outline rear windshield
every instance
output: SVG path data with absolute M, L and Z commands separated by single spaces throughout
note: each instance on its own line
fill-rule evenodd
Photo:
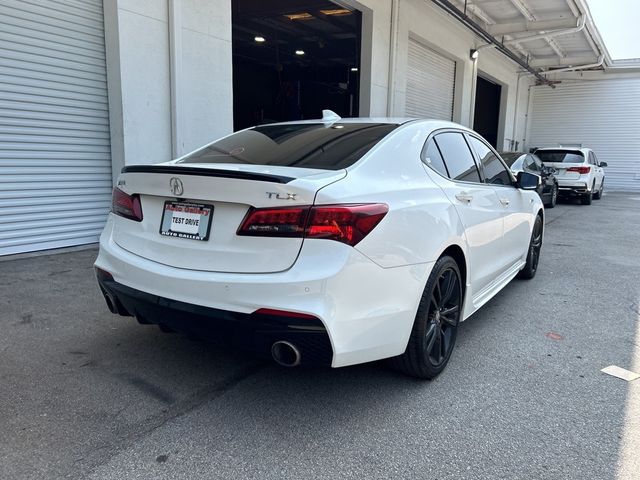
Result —
M 357 123 L 341 123 L 326 125 L 321 123 L 304 124 L 266 125 L 235 133 L 183 159 L 179 163 L 191 164 L 195 163 L 265 165 L 299 167 L 316 169 L 337 170 L 351 166 L 383 138 L 397 127 L 397 124 Z
M 545 163 L 584 163 L 584 158 L 582 152 L 578 151 L 554 150 L 539 150 L 534 153 Z
M 526 155 L 524 153 L 516 152 L 501 152 L 500 155 L 507 165 L 507 166 L 511 167 L 516 161 L 524 155 Z

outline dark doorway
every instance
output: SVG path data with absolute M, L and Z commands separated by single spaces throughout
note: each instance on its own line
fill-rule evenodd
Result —
M 477 78 L 474 120 L 473 129 L 481 135 L 495 148 L 497 148 L 498 129 L 500 112 L 501 91 L 502 87 L 479 76 Z
M 330 109 L 343 117 L 358 116 L 361 27 L 361 13 L 324 0 L 232 0 L 232 8 L 234 126 L 235 130 L 269 122 L 320 118 L 322 109 Z

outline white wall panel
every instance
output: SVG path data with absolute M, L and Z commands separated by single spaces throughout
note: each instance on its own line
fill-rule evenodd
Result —
M 97 242 L 110 207 L 111 181 L 110 143 L 102 7 L 101 0 L 1 0 L 0 5 L 0 255 Z
M 574 82 L 566 81 L 557 85 L 555 89 L 541 86 L 533 87 L 530 117 L 530 124 L 527 147 L 558 146 L 564 144 L 581 144 L 594 150 L 600 161 L 606 161 L 609 165 L 605 170 L 605 185 L 608 190 L 640 191 L 640 77 L 636 74 L 627 78 L 622 78 Z

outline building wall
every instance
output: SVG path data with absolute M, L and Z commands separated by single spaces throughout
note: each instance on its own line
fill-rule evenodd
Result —
M 404 116 L 405 112 L 408 50 L 409 38 L 413 37 L 457 63 L 454 121 L 472 127 L 474 94 L 474 63 L 470 58 L 470 50 L 481 45 L 475 35 L 432 3 L 421 0 L 349 0 L 349 4 L 363 11 L 363 50 L 370 45 L 372 52 L 371 69 L 362 68 L 362 84 L 371 84 L 369 103 L 360 110 L 373 116 L 381 115 Z M 531 76 L 518 76 L 518 66 L 491 48 L 481 50 L 477 63 L 477 70 L 484 76 L 502 85 L 501 119 L 498 138 L 504 149 L 515 147 L 514 139 L 520 148 L 524 139 L 528 86 L 532 83 Z M 371 23 L 370 34 L 367 28 L 367 21 Z
M 104 0 L 112 144 L 114 148 L 113 160 L 115 177 L 124 164 L 162 162 L 188 152 L 214 139 L 231 132 L 232 120 L 231 10 L 229 0 Z
M 529 124 L 528 147 L 556 147 L 562 145 L 580 145 L 594 149 L 599 160 L 607 162 L 605 186 L 609 190 L 640 191 L 640 134 L 640 74 L 636 72 L 625 74 L 585 73 L 563 74 L 561 83 L 556 85 L 555 89 L 540 86 L 532 87 L 531 103 Z
M 110 98 L 111 126 L 115 177 L 124 163 L 154 163 L 171 159 L 232 131 L 233 106 L 231 32 L 231 0 L 104 0 Z M 501 119 L 498 144 L 508 148 L 514 144 L 511 140 L 523 138 L 526 108 L 516 107 L 516 94 L 526 104 L 522 91 L 527 89 L 528 78 L 522 79 L 518 88 L 517 65 L 491 49 L 482 50 L 476 66 L 469 56 L 470 50 L 479 46 L 477 37 L 433 4 L 422 0 L 343 0 L 363 12 L 363 40 L 361 74 L 361 113 L 373 116 L 404 116 L 407 75 L 408 40 L 413 37 L 456 62 L 456 85 L 453 120 L 472 127 L 475 71 L 502 85 Z

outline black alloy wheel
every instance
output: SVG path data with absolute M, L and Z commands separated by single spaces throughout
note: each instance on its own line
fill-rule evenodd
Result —
M 518 278 L 527 279 L 533 279 L 537 271 L 540 255 L 542 245 L 543 227 L 542 218 L 538 214 L 534 223 L 525 266 L 518 274 Z
M 462 310 L 463 292 L 460 272 L 456 261 L 448 256 L 443 256 L 436 262 L 423 293 L 407 348 L 404 354 L 393 359 L 397 368 L 408 375 L 423 379 L 432 379 L 443 371 L 450 358 L 456 339 L 458 326 Z

